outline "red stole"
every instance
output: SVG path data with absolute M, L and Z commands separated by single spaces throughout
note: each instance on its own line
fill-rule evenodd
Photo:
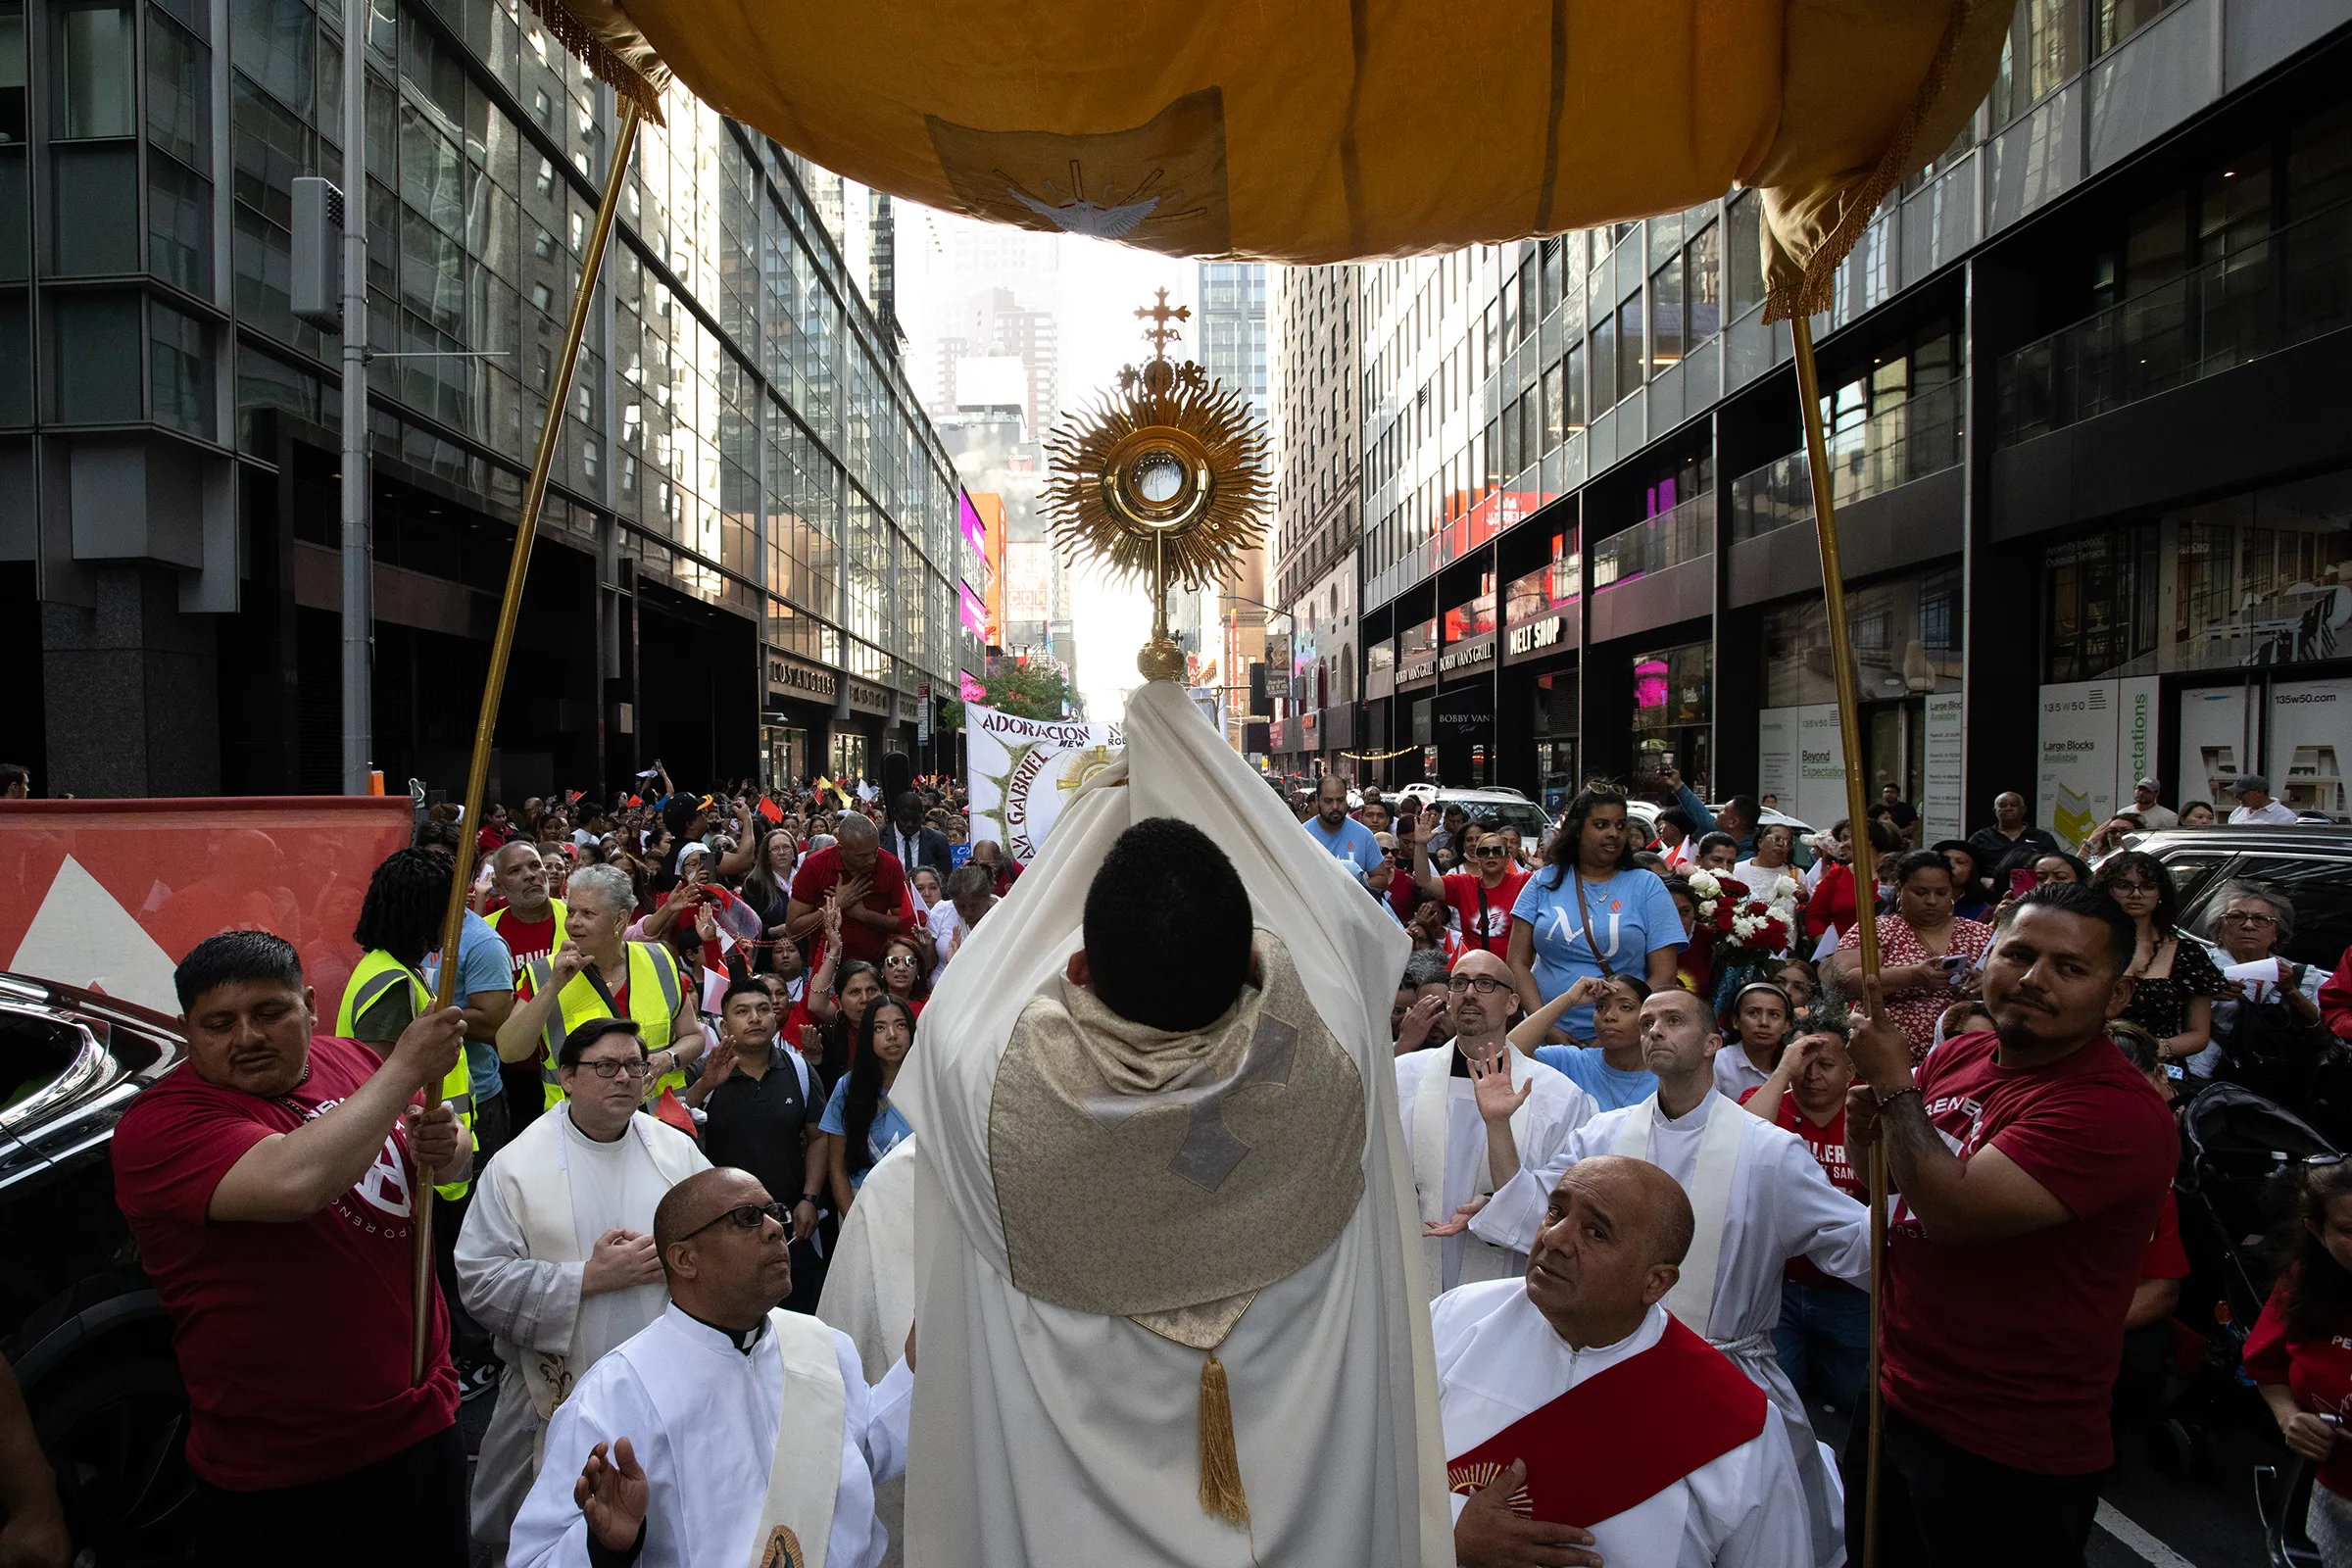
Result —
M 1527 1461 L 1528 1484 L 1510 1505 L 1535 1519 L 1586 1528 L 1633 1507 L 1762 1432 L 1769 1405 L 1764 1392 L 1708 1343 L 1670 1316 L 1657 1345 L 1592 1377 L 1447 1463 L 1448 1488 L 1464 1495 L 1486 1487 L 1516 1458 Z

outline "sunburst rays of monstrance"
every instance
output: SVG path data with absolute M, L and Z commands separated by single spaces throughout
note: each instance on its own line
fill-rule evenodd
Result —
M 1155 350 L 1150 362 L 1122 369 L 1119 389 L 1059 423 L 1046 444 L 1052 471 L 1043 489 L 1043 505 L 1057 542 L 1072 552 L 1092 556 L 1115 576 L 1147 580 L 1154 609 L 1152 638 L 1138 655 L 1137 667 L 1148 680 L 1182 680 L 1187 666 L 1167 625 L 1167 595 L 1172 582 L 1197 589 L 1222 577 L 1262 535 L 1271 487 L 1264 427 L 1239 392 L 1211 379 L 1198 363 L 1171 363 L 1165 351 L 1188 308 L 1168 306 L 1163 288 L 1154 305 L 1135 312 L 1154 324 L 1143 334 Z

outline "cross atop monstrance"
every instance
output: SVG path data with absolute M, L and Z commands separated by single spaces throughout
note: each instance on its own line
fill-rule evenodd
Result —
M 1167 324 L 1171 321 L 1188 321 L 1191 314 L 1188 306 L 1168 306 L 1168 292 L 1164 287 L 1156 290 L 1156 304 L 1148 308 L 1137 308 L 1134 313 L 1136 318 L 1152 320 L 1154 324 L 1141 335 L 1153 346 L 1155 359 L 1166 359 L 1166 344 L 1181 336 L 1181 332 Z
M 1166 601 L 1171 581 L 1196 589 L 1221 577 L 1262 532 L 1270 489 L 1264 428 L 1237 391 L 1210 380 L 1198 363 L 1169 361 L 1166 346 L 1182 334 L 1170 323 L 1190 319 L 1189 307 L 1169 305 L 1164 287 L 1153 304 L 1133 314 L 1152 323 L 1141 334 L 1155 350 L 1152 360 L 1120 370 L 1118 390 L 1057 427 L 1047 444 L 1053 469 L 1041 499 L 1060 544 L 1098 557 L 1113 574 L 1147 578 L 1153 603 L 1153 634 L 1137 659 L 1146 679 L 1176 680 L 1184 675 L 1185 658 L 1168 632 Z

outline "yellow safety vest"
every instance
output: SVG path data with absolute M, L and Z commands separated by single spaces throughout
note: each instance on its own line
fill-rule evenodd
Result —
M 372 950 L 364 956 L 350 977 L 337 1015 L 336 1034 L 354 1040 L 357 1020 L 392 988 L 405 980 L 412 988 L 414 1015 L 418 1016 L 433 1009 L 434 997 L 421 978 L 383 950 Z M 441 1099 L 453 1108 L 470 1135 L 475 1120 L 469 1067 L 462 1041 L 459 1061 L 442 1082 Z M 469 1189 L 470 1180 L 437 1185 L 435 1190 L 443 1199 L 453 1201 L 463 1199 Z
M 566 906 L 563 900 L 551 898 L 550 903 L 553 912 L 554 926 L 549 953 L 560 950 L 567 939 L 566 916 Z M 512 906 L 503 906 L 486 917 L 486 921 L 495 931 L 499 928 L 508 914 L 512 912 Z M 518 975 L 524 971 L 517 969 Z
M 673 956 L 661 944 L 631 941 L 624 944 L 628 957 L 627 1011 L 637 1023 L 648 1054 L 667 1048 L 671 1042 L 671 1023 L 682 1002 L 682 981 Z M 542 1076 L 546 1108 L 554 1108 L 565 1099 L 559 1080 L 557 1064 L 566 1036 L 584 1022 L 616 1016 L 583 969 L 564 987 L 542 1032 Z M 535 993 L 553 981 L 552 954 L 530 958 L 527 969 Z M 683 1091 L 687 1080 L 681 1066 L 647 1084 L 646 1099 L 656 1099 L 663 1088 Z

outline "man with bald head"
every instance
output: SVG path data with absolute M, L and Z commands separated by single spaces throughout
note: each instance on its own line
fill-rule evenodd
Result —
M 1597 1154 L 1567 1168 L 1548 1196 L 1525 1278 L 1468 1285 L 1440 1298 L 1432 1313 L 1457 1563 L 1463 1565 L 1572 1564 L 1612 1568 L 1804 1568 L 1811 1560 L 1808 1532 L 1790 1451 L 1761 1391 L 1665 1308 L 1693 1243 L 1694 1217 L 1681 1187 L 1657 1165 L 1623 1155 Z
M 1558 1156 L 1539 1172 L 1521 1171 L 1468 1224 L 1469 1232 L 1494 1245 L 1533 1251 L 1560 1175 L 1593 1155 L 1626 1155 L 1658 1166 L 1681 1186 L 1694 1214 L 1695 1241 L 1663 1303 L 1669 1312 L 1723 1352 L 1764 1390 L 1778 1408 L 1804 1491 L 1815 1568 L 1835 1568 L 1844 1560 L 1842 1513 L 1803 1404 L 1775 1357 L 1772 1334 L 1780 1319 L 1784 1264 L 1805 1255 L 1828 1277 L 1868 1285 L 1868 1210 L 1832 1185 L 1800 1137 L 1747 1114 L 1714 1089 L 1712 1059 L 1723 1041 L 1711 1005 L 1689 992 L 1669 988 L 1648 996 L 1642 1007 L 1643 1060 L 1659 1081 L 1656 1094 L 1635 1104 L 1594 1116 L 1569 1138 Z
M 806 940 L 825 926 L 824 906 L 829 894 L 837 897 L 843 915 L 841 937 L 844 958 L 878 964 L 892 937 L 914 932 L 917 917 L 903 861 L 882 847 L 875 822 L 856 812 L 843 812 L 835 826 L 833 844 L 806 856 L 792 881 L 785 929 L 794 940 Z
M 1551 1164 L 1569 1136 L 1594 1113 L 1591 1100 L 1562 1073 L 1532 1058 L 1543 1030 L 1510 1029 L 1519 1006 L 1508 964 L 1494 953 L 1473 950 L 1462 955 L 1447 979 L 1447 1015 L 1455 1038 L 1450 1043 L 1406 1053 L 1395 1058 L 1398 1101 L 1425 1234 L 1422 1254 L 1431 1297 L 1464 1283 L 1518 1278 L 1526 1268 L 1525 1251 L 1495 1246 L 1443 1222 L 1473 1198 L 1493 1193 L 1526 1166 Z
M 911 1354 L 869 1389 L 854 1342 L 813 1319 L 776 1306 L 791 1290 L 790 1213 L 745 1170 L 718 1168 L 697 1173 L 668 1190 L 654 1213 L 654 1236 L 670 1304 L 650 1326 L 604 1356 L 570 1391 L 549 1424 L 543 1468 L 514 1526 L 508 1557 L 511 1568 L 641 1565 L 645 1568 L 875 1567 L 890 1542 L 874 1515 L 874 1486 L 904 1471 L 912 1378 Z

